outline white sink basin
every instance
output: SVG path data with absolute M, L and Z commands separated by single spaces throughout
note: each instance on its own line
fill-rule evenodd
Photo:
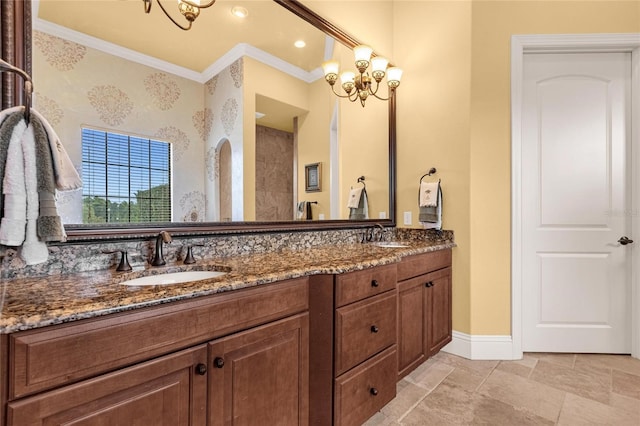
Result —
M 391 248 L 398 248 L 409 247 L 409 245 L 407 244 L 402 243 L 398 242 L 386 242 L 382 241 L 384 242 L 379 242 L 373 243 L 376 245 L 380 247 Z
M 122 282 L 121 285 L 132 286 L 169 285 L 204 280 L 219 277 L 224 275 L 228 272 L 214 271 L 183 271 L 181 272 L 177 272 L 153 275 L 143 277 L 129 280 Z

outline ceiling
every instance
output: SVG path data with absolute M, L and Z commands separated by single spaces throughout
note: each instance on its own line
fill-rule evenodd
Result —
M 306 71 L 310 71 L 319 67 L 324 58 L 325 46 L 325 34 L 271 0 L 254 0 L 250 1 L 218 0 L 211 8 L 202 9 L 190 31 L 183 31 L 172 23 L 154 0 L 149 14 L 145 14 L 143 0 L 39 0 L 38 18 L 115 44 L 197 72 L 202 72 L 239 43 L 246 43 L 281 59 Z M 177 9 L 177 0 L 161 0 L 169 13 L 179 22 L 187 22 Z M 247 18 L 241 19 L 231 14 L 231 8 L 240 5 L 250 12 Z M 296 40 L 305 40 L 306 46 L 301 49 L 294 46 Z

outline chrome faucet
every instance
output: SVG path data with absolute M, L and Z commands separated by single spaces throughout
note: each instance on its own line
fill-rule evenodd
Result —
M 161 231 L 156 238 L 155 251 L 153 259 L 150 265 L 157 266 L 162 266 L 166 264 L 163 255 L 163 243 L 171 243 L 172 239 L 171 235 L 166 231 Z

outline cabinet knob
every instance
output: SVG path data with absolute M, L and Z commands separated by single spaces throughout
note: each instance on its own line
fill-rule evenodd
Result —
M 374 279 L 374 280 L 371 281 L 371 286 L 374 287 L 379 287 L 379 285 L 378 281 Z
M 378 333 L 379 329 L 376 325 L 372 325 L 370 329 L 372 333 Z
M 433 287 L 434 283 L 432 281 L 428 281 L 430 282 L 425 283 L 425 287 Z
M 195 368 L 195 372 L 199 375 L 205 375 L 207 372 L 207 367 L 205 364 L 201 363 L 198 363 Z
M 373 387 L 370 390 L 370 394 L 374 396 L 377 396 L 378 395 L 378 391 L 377 388 Z
M 224 359 L 220 357 L 216 357 L 213 362 L 215 367 L 218 368 L 222 368 L 224 365 L 225 364 Z

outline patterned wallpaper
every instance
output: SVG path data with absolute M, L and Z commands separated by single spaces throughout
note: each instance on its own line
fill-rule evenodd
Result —
M 205 221 L 205 181 L 211 180 L 210 165 L 202 161 L 206 154 L 205 141 L 209 141 L 216 117 L 225 116 L 232 134 L 239 104 L 230 105 L 226 113 L 205 105 L 205 95 L 217 92 L 217 78 L 212 79 L 205 85 L 132 62 L 42 32 L 34 32 L 33 73 L 35 91 L 34 105 L 53 125 L 76 167 L 81 171 L 81 152 L 80 129 L 84 126 L 127 133 L 164 140 L 173 144 L 173 217 L 174 221 Z M 81 191 L 59 194 L 58 207 L 65 223 L 82 223 Z M 235 64 L 228 72 L 231 82 L 227 84 L 236 90 L 242 85 L 242 64 Z

